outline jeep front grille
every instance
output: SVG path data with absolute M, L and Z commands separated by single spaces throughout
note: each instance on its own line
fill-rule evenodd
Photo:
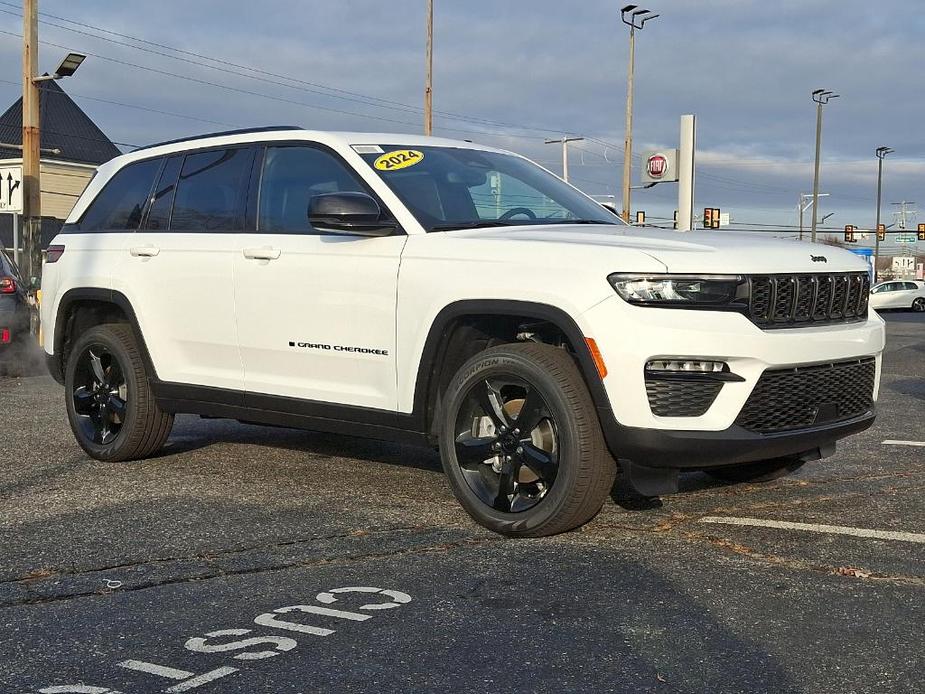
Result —
M 873 392 L 876 368 L 874 357 L 859 360 L 764 371 L 736 420 L 737 425 L 757 433 L 772 433 L 815 426 L 853 418 L 873 409 Z
M 812 274 L 780 274 L 749 277 L 749 318 L 757 325 L 765 329 L 774 328 L 801 327 L 810 325 L 857 321 L 866 319 L 870 286 L 870 278 L 867 272 Z

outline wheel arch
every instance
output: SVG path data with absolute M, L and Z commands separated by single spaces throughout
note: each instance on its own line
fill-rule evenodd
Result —
M 583 332 L 570 314 L 561 308 L 549 304 L 514 300 L 461 300 L 448 305 L 439 312 L 431 324 L 418 365 L 414 394 L 413 409 L 423 430 L 433 435 L 438 420 L 441 388 L 452 376 L 452 365 L 455 361 L 449 353 L 458 337 L 458 330 L 488 319 L 510 319 L 517 321 L 525 319 L 546 323 L 556 328 L 566 338 L 597 410 L 610 407 L 607 394 Z M 478 349 L 468 356 L 483 350 Z
M 139 342 L 142 357 L 150 378 L 156 378 L 156 373 L 132 304 L 124 294 L 114 290 L 99 288 L 75 288 L 69 290 L 62 296 L 57 309 L 54 328 L 53 345 L 53 354 L 49 356 L 49 369 L 54 377 L 59 383 L 63 383 L 66 358 L 69 344 L 73 338 L 72 332 L 81 327 L 75 322 L 83 311 L 88 311 L 92 319 L 87 325 L 110 323 L 128 323 Z

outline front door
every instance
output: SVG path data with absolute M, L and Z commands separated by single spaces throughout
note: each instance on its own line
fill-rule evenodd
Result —
M 259 197 L 254 203 L 254 230 L 241 235 L 233 264 L 238 337 L 244 368 L 247 405 L 258 407 L 273 407 L 265 395 L 386 410 L 396 409 L 396 311 L 398 268 L 406 237 L 401 230 L 389 237 L 371 238 L 321 233 L 308 224 L 308 203 L 312 196 L 326 192 L 372 192 L 337 154 L 319 145 L 298 144 L 267 145 L 263 159 Z

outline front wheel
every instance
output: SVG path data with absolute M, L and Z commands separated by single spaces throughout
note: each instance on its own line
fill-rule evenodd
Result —
M 767 460 L 703 470 L 710 476 L 723 481 L 739 483 L 749 482 L 756 483 L 772 481 L 788 475 L 802 467 L 806 462 L 792 456 Z
M 918 312 L 925 312 L 925 298 L 921 297 L 917 297 L 913 302 L 911 307 L 913 311 Z
M 66 404 L 69 422 L 79 445 L 93 458 L 104 461 L 115 462 L 149 457 L 163 446 L 173 425 L 173 415 L 161 411 L 153 396 L 137 340 L 131 328 L 123 324 L 109 324 L 95 327 L 82 334 L 71 348 L 66 364 L 65 377 Z
M 584 524 L 599 512 L 612 486 L 617 468 L 605 445 L 593 403 L 575 362 L 565 350 L 543 344 L 514 344 L 491 348 L 475 356 L 462 366 L 450 384 L 445 396 L 440 437 L 441 460 L 454 494 L 473 519 L 486 528 L 508 536 L 537 537 L 561 533 Z

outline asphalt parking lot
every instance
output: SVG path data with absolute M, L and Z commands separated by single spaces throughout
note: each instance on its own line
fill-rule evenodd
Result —
M 925 447 L 910 444 L 925 442 L 925 320 L 920 314 L 890 314 L 878 421 L 872 429 L 841 444 L 837 455 L 766 485 L 722 485 L 697 472 L 684 477 L 682 493 L 653 501 L 633 496 L 619 479 L 601 516 L 578 532 L 541 540 L 507 540 L 476 527 L 454 501 L 433 451 L 319 434 L 180 416 L 164 455 L 132 465 L 90 461 L 74 442 L 65 418 L 61 389 L 46 376 L 0 377 L 0 683 L 3 692 L 241 692 L 491 691 L 514 692 L 921 692 L 925 633 Z

